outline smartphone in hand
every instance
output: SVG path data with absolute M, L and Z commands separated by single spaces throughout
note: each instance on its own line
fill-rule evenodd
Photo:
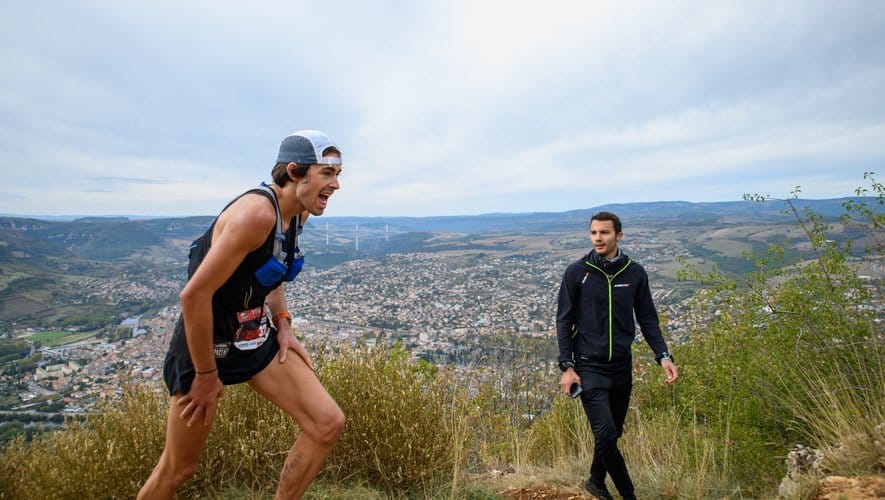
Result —
M 569 393 L 569 397 L 573 398 L 573 399 L 578 397 L 581 394 L 582 390 L 582 386 L 578 383 L 573 383 L 570 388 Z

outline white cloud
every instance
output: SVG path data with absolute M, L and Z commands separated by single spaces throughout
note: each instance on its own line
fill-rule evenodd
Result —
M 876 2 L 630 2 L 561 1 L 543 5 L 512 1 L 403 3 L 394 8 L 344 0 L 328 2 L 74 2 L 49 10 L 37 3 L 12 4 L 0 12 L 0 54 L 8 66 L 0 87 L 0 165 L 9 180 L 0 203 L 0 213 L 44 209 L 58 213 L 70 207 L 112 213 L 156 212 L 160 209 L 209 214 L 248 186 L 267 178 L 280 138 L 299 128 L 323 128 L 342 145 L 345 161 L 343 188 L 331 202 L 328 215 L 434 214 L 567 209 L 586 205 L 584 180 L 592 179 L 595 200 L 632 201 L 732 195 L 743 181 L 769 185 L 808 178 L 828 194 L 837 184 L 829 173 L 840 168 L 856 173 L 882 162 L 885 73 L 883 11 Z M 58 209 L 48 205 L 40 183 L 67 202 Z M 113 192 L 96 192 L 98 178 L 113 179 Z M 183 186 L 200 186 L 185 199 Z M 136 179 L 148 182 L 133 191 Z

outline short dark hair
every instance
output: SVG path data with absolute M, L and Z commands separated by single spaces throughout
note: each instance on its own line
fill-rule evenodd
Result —
M 616 215 L 610 212 L 606 211 L 600 211 L 592 216 L 590 220 L 591 225 L 594 220 L 603 221 L 612 221 L 614 226 L 615 232 L 620 234 L 622 231 L 622 226 L 620 218 Z
M 288 164 L 281 162 L 274 165 L 272 172 L 272 179 L 275 184 L 282 187 L 288 183 L 291 179 L 287 168 Z M 302 178 L 306 176 L 311 165 L 305 164 L 296 164 L 297 166 L 292 172 L 295 177 Z
M 275 184 L 282 187 L 291 180 L 287 167 L 289 163 L 279 162 L 275 164 L 272 170 L 272 178 Z M 312 164 L 306 164 L 296 163 L 296 167 L 292 172 L 295 177 L 302 178 L 306 176 L 311 165 Z M 323 156 L 330 153 L 336 153 L 340 155 L 339 151 L 334 145 L 326 148 L 322 152 Z

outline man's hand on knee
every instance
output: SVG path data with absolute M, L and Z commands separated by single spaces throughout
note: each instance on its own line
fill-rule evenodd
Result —
M 217 411 L 218 402 L 223 392 L 224 387 L 216 372 L 204 375 L 199 374 L 195 377 L 190 390 L 187 394 L 181 397 L 177 403 L 182 408 L 179 418 L 188 420 L 187 426 L 191 427 L 199 418 L 202 413 L 204 425 L 209 426 L 213 421 Z

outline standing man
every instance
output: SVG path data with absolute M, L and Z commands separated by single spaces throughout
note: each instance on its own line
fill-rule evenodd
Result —
M 556 324 L 559 350 L 558 360 L 562 375 L 559 386 L 569 395 L 574 384 L 582 388 L 580 397 L 594 436 L 594 453 L 589 476 L 583 483 L 586 490 L 602 500 L 613 499 L 605 485 L 606 472 L 610 475 L 622 499 L 635 499 L 634 488 L 623 457 L 616 443 L 622 433 L 632 388 L 632 361 L 631 346 L 635 337 L 634 311 L 643 335 L 665 373 L 665 383 L 670 384 L 678 380 L 678 372 L 663 337 L 644 268 L 621 251 L 618 244 L 623 235 L 620 219 L 614 214 L 602 211 L 592 216 L 590 222 L 590 235 L 594 250 L 566 268 L 559 292 Z
M 346 424 L 344 414 L 316 377 L 309 354 L 293 335 L 282 283 L 294 280 L 304 261 L 297 242 L 305 213 L 322 215 L 332 194 L 339 189 L 338 177 L 341 172 L 341 155 L 336 145 L 322 132 L 306 130 L 291 134 L 282 141 L 272 175 L 274 183 L 249 190 L 226 206 L 204 235 L 191 244 L 188 272 L 189 280 L 180 295 L 182 309 L 164 364 L 164 377 L 170 396 L 165 448 L 155 468 L 137 496 L 141 499 L 171 499 L 182 483 L 194 475 L 214 420 L 224 385 L 247 382 L 251 388 L 289 414 L 303 431 L 291 448 L 282 469 L 276 498 L 300 498 L 321 468 Z

